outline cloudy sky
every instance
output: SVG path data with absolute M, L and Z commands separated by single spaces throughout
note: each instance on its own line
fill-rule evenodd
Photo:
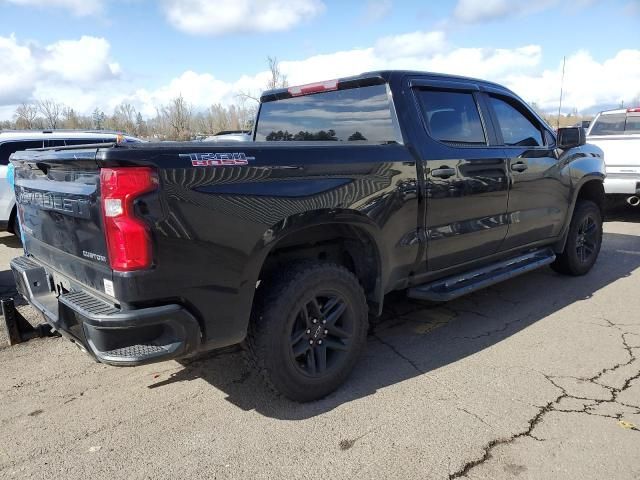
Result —
M 387 68 L 405 68 L 467 75 L 502 82 L 528 101 L 550 110 L 557 108 L 562 60 L 566 55 L 565 110 L 587 111 L 640 98 L 640 0 L 456 0 L 437 2 L 406 0 L 76 0 L 0 0 L 0 119 L 10 119 L 17 103 L 50 97 L 87 114 L 97 107 L 109 112 L 121 101 L 131 102 L 146 116 L 155 115 L 155 107 L 181 94 L 198 109 L 216 103 L 233 103 L 239 90 L 258 92 L 266 82 L 266 56 L 277 56 L 292 85 Z

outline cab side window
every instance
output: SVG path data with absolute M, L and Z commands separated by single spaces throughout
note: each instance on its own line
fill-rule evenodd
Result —
M 480 115 L 474 96 L 471 92 L 464 92 L 437 90 L 421 90 L 417 92 L 423 115 L 431 137 L 442 142 L 465 146 L 470 145 L 486 145 L 486 139 Z
M 519 146 L 530 147 L 543 146 L 544 142 L 540 128 L 521 111 L 510 103 L 498 97 L 490 96 L 489 101 L 495 113 L 499 125 L 499 129 L 502 134 L 504 145 L 509 146 Z

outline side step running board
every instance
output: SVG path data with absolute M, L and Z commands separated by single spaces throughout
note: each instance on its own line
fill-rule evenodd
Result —
M 447 301 L 514 277 L 552 263 L 556 258 L 554 252 L 550 249 L 541 249 L 484 267 L 461 274 L 410 288 L 407 294 L 410 298 L 433 301 Z

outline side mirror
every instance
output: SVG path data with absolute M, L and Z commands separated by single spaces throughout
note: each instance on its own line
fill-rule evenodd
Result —
M 585 130 L 581 127 L 567 127 L 565 128 L 559 128 L 557 132 L 557 141 L 558 147 L 565 150 L 583 145 L 586 143 L 586 135 Z

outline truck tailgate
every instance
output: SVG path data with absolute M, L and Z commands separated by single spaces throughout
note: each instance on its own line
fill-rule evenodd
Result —
M 100 204 L 100 171 L 95 159 L 97 149 L 58 151 L 54 155 L 49 151 L 16 153 L 12 158 L 16 171 L 15 179 L 16 198 L 26 251 L 58 272 L 101 292 L 105 291 L 104 280 L 111 281 L 112 275 L 107 256 L 107 247 L 103 229 L 103 222 Z M 69 288 L 62 277 L 53 279 L 56 283 L 61 282 L 62 288 Z
M 616 174 L 633 173 L 640 174 L 640 135 L 612 135 L 608 136 L 591 136 L 587 138 L 588 143 L 595 145 L 602 149 L 605 155 L 604 157 L 606 166 L 607 174 Z

